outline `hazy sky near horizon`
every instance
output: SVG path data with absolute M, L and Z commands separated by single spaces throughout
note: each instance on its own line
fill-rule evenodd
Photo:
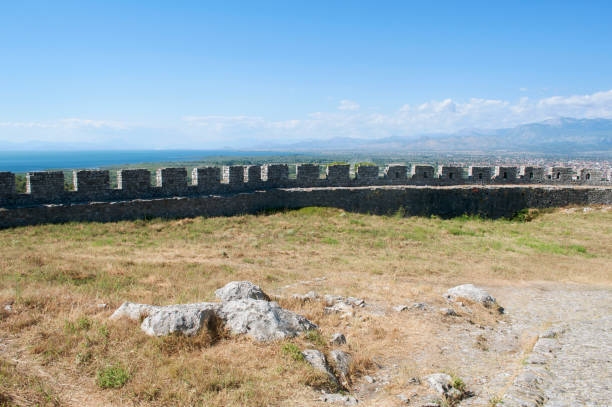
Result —
M 82 143 L 113 146 L 164 148 L 203 148 L 234 147 L 342 136 L 366 138 L 455 131 L 466 128 L 497 128 L 560 117 L 612 118 L 612 4 L 608 1 L 419 2 L 399 1 L 354 2 L 330 1 L 178 1 L 23 1 L 0 4 L 0 144 L 43 141 Z

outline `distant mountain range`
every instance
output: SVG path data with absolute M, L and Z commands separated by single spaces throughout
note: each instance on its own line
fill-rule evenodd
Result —
M 270 143 L 256 142 L 251 145 L 216 148 L 216 150 L 235 150 L 243 149 L 274 152 L 333 152 L 378 152 L 382 153 L 395 152 L 418 152 L 505 153 L 533 153 L 556 154 L 597 153 L 612 157 L 612 119 L 584 119 L 560 118 L 537 123 L 524 124 L 511 128 L 489 130 L 467 129 L 453 133 L 427 134 L 408 136 L 400 135 L 375 139 L 368 139 L 348 137 L 332 137 L 328 139 L 306 140 L 294 143 Z M 63 142 L 36 141 L 20 142 L 0 141 L 0 151 L 84 151 L 130 149 L 137 150 L 143 147 L 134 140 L 131 145 L 129 135 L 125 135 L 122 142 Z M 198 148 L 197 142 L 192 142 L 193 148 Z M 177 146 L 178 150 L 186 146 Z M 204 138 L 201 143 L 206 144 Z
M 325 140 L 314 140 L 279 146 L 277 148 L 286 151 L 296 150 L 307 151 L 364 151 L 397 152 L 401 151 L 424 152 L 517 152 L 540 153 L 612 153 L 612 119 L 583 119 L 561 118 L 537 123 L 524 124 L 516 127 L 492 130 L 465 130 L 450 134 L 428 134 L 416 136 L 397 136 L 375 139 L 365 139 L 345 137 L 332 138 Z

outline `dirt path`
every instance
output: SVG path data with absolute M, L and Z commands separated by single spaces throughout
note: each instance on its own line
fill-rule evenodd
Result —
M 430 347 L 412 354 L 399 355 L 373 377 L 380 384 L 359 383 L 357 393 L 361 405 L 372 406 L 428 405 L 436 397 L 423 382 L 385 390 L 385 383 L 391 383 L 405 373 L 394 367 L 411 360 L 418 366 L 447 366 L 463 380 L 473 395 L 457 404 L 462 407 L 489 407 L 494 406 L 515 407 L 608 407 L 612 397 L 612 290 L 585 286 L 550 283 L 530 283 L 521 285 L 486 287 L 506 309 L 506 318 L 494 326 L 482 326 L 467 322 L 467 318 L 458 318 L 452 323 L 442 324 Z M 431 311 L 433 318 L 440 318 L 436 311 Z

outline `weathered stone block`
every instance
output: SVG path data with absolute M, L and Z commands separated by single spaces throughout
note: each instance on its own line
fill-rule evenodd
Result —
M 242 185 L 244 182 L 244 166 L 223 166 L 223 183 L 236 186 L 237 185 Z
M 517 181 L 518 171 L 518 167 L 496 166 L 493 179 L 497 182 L 503 182 L 512 183 Z
M 26 193 L 34 195 L 38 197 L 48 196 L 50 200 L 55 199 L 60 195 L 64 193 L 64 174 L 60 171 L 44 171 L 42 172 L 29 172 L 26 176 Z
M 392 165 L 387 165 L 384 171 L 384 176 L 386 179 L 398 181 L 401 180 L 408 180 L 407 171 L 407 166 L 403 165 L 395 164 L 390 164 Z
M 434 177 L 434 167 L 426 165 L 413 165 L 411 171 L 411 178 L 416 181 L 431 181 Z
M 262 180 L 272 183 L 282 183 L 288 180 L 289 173 L 288 164 L 267 164 L 262 166 Z
M 326 173 L 327 179 L 329 184 L 334 185 L 342 185 L 348 183 L 350 179 L 350 164 L 334 164 L 332 165 L 328 165 L 326 169 Z
M 296 178 L 299 184 L 306 185 L 314 183 L 320 179 L 320 172 L 319 165 L 313 164 L 297 164 L 296 167 Z
M 15 193 L 15 174 L 8 172 L 0 172 L 0 195 L 9 195 Z
M 374 182 L 378 181 L 379 177 L 379 167 L 375 165 L 358 165 L 356 169 L 356 179 L 363 183 Z
M 187 170 L 184 168 L 158 168 L 156 174 L 157 186 L 162 188 L 165 192 L 173 192 L 178 193 L 186 190 L 187 184 Z
M 73 173 L 73 185 L 75 191 L 86 192 L 95 192 L 107 190 L 110 188 L 110 178 L 108 170 L 75 170 Z
M 492 171 L 491 167 L 470 166 L 468 170 L 468 178 L 472 181 L 484 183 L 488 183 L 491 182 L 492 175 Z
M 244 167 L 244 181 L 248 183 L 257 183 L 261 182 L 262 178 L 261 179 L 262 169 L 260 165 L 249 165 Z
M 117 171 L 117 185 L 119 189 L 137 192 L 145 192 L 151 188 L 151 174 L 149 170 L 145 169 L 125 169 Z
M 212 188 L 219 186 L 221 179 L 221 169 L 218 167 L 199 167 L 192 170 L 192 185 L 197 186 L 199 189 Z

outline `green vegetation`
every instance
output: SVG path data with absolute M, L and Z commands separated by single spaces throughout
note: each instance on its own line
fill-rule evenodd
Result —
M 282 344 L 282 352 L 286 355 L 290 357 L 295 361 L 304 361 L 304 356 L 300 350 L 298 346 L 293 343 L 289 342 Z
M 115 364 L 102 369 L 97 372 L 96 382 L 98 386 L 105 389 L 108 388 L 119 388 L 123 387 L 129 378 L 129 373 L 121 364 Z

